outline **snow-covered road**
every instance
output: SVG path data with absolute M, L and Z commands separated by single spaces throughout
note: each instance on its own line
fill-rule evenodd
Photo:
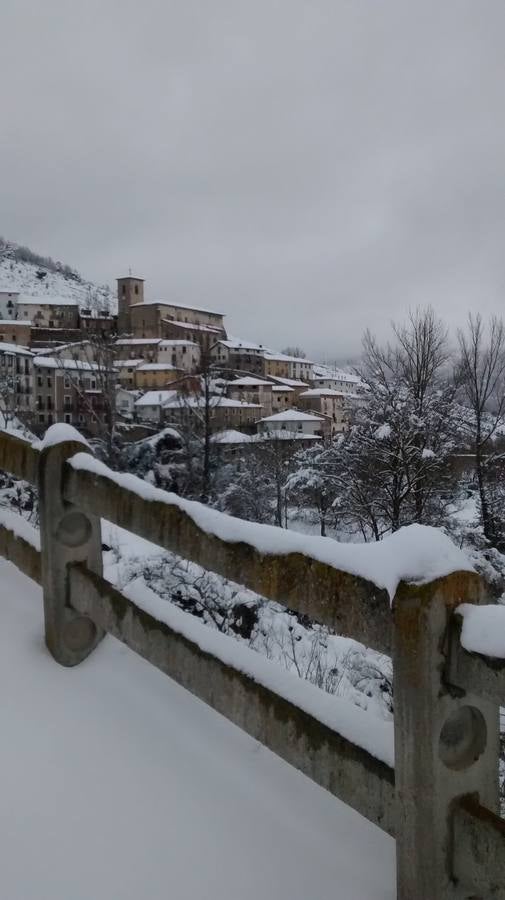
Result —
M 43 644 L 41 590 L 7 562 L 0 560 L 0 777 L 1 781 L 0 896 L 13 900 L 204 900 L 394 900 L 394 841 L 315 785 L 110 637 L 77 669 L 65 670 L 53 662 Z

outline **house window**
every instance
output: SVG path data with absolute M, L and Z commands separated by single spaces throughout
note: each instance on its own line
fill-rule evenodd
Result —
M 71 399 L 70 395 L 64 395 L 64 403 L 66 406 L 70 406 L 71 404 Z
M 136 283 L 134 290 L 135 290 L 135 294 L 139 295 L 138 294 L 138 286 Z
M 122 291 L 123 297 L 126 293 L 126 287 L 124 283 L 122 286 Z
M 45 417 L 43 413 L 39 414 L 38 419 L 39 423 L 42 424 L 45 422 Z
M 71 384 L 70 379 L 68 376 L 65 376 L 64 381 L 64 387 L 66 388 L 70 388 Z
M 38 387 L 42 387 L 43 385 L 43 380 L 42 376 L 39 375 L 37 378 L 37 383 Z
M 52 425 L 53 423 L 53 418 L 52 414 L 49 414 L 48 417 L 48 425 Z
M 71 422 L 71 414 L 69 413 L 65 413 L 64 418 L 65 423 L 70 424 Z
M 47 409 L 50 410 L 52 409 L 52 399 L 49 395 L 47 398 Z

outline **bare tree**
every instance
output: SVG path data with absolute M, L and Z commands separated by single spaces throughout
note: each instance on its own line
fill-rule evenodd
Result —
M 284 348 L 281 352 L 286 355 L 294 357 L 301 359 L 306 359 L 306 353 L 300 346 L 296 345 L 292 346 L 291 345 Z
M 3 428 L 8 429 L 14 421 L 23 427 L 28 427 L 31 422 L 31 413 L 29 401 L 29 356 L 23 357 L 15 353 L 0 353 L 0 412 L 3 422 Z
M 359 374 L 367 389 L 367 408 L 357 410 L 351 433 L 341 446 L 342 470 L 347 472 L 347 484 L 343 484 L 344 508 L 361 509 L 360 528 L 370 529 L 377 540 L 385 530 L 395 530 L 411 521 L 439 523 L 445 506 L 449 503 L 450 459 L 455 445 L 454 388 L 445 371 L 449 359 L 446 329 L 430 308 L 411 313 L 407 324 L 393 326 L 396 343 L 380 346 L 370 331 L 365 334 L 363 342 L 363 359 Z
M 117 374 L 115 364 L 117 352 L 113 336 L 93 331 L 86 340 L 72 346 L 63 355 L 57 354 L 58 365 L 64 372 L 65 376 L 71 383 L 79 412 L 84 417 L 84 430 L 96 437 L 100 444 L 103 457 L 109 466 L 116 469 L 120 463 L 119 435 L 117 429 L 117 415 L 116 396 Z M 74 365 L 66 365 L 69 358 Z
M 460 330 L 458 336 L 460 354 L 457 369 L 457 379 L 462 395 L 472 414 L 467 424 L 475 459 L 475 469 L 479 495 L 480 511 L 484 535 L 492 545 L 497 546 L 503 542 L 503 530 L 497 506 L 493 501 L 493 476 L 497 458 L 493 451 L 492 443 L 502 422 L 505 409 L 505 327 L 502 319 L 493 316 L 485 326 L 481 314 L 469 314 L 466 331 Z
M 208 352 L 202 350 L 198 371 L 194 374 L 185 376 L 172 385 L 177 392 L 176 397 L 165 406 L 165 415 L 170 421 L 170 414 L 181 436 L 182 450 L 186 472 L 184 477 L 185 487 L 184 493 L 195 496 L 202 502 L 207 503 L 211 497 L 213 476 L 218 459 L 212 436 L 215 429 L 214 424 L 216 410 L 222 403 L 226 390 L 225 371 L 214 364 Z

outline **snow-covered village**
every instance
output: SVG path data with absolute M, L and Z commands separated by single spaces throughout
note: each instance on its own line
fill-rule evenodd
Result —
M 192 0 L 72 3 L 5 0 L 0 165 L 0 544 L 1 736 L 0 899 L 13 900 L 498 900 L 505 900 L 505 316 L 503 300 L 505 9 L 497 0 L 480 7 L 466 0 L 348 4 L 341 0 L 202 4 Z

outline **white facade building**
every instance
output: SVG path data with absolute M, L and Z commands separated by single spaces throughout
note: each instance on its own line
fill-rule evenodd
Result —
M 283 432 L 307 436 L 315 436 L 322 437 L 326 429 L 326 420 L 323 416 L 318 416 L 300 411 L 295 409 L 290 409 L 279 413 L 260 419 L 258 423 L 258 429 L 260 434 Z
M 185 372 L 190 373 L 195 372 L 199 366 L 201 353 L 200 346 L 195 342 L 186 340 L 169 339 L 160 341 L 157 347 L 157 361 L 160 363 L 169 363 L 176 368 Z

